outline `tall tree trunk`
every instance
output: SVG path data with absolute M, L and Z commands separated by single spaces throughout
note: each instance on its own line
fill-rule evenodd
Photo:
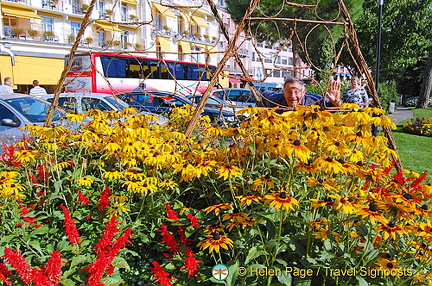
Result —
M 416 108 L 427 108 L 428 106 L 428 101 L 431 95 L 432 87 L 432 50 L 429 54 L 428 63 L 425 70 L 423 79 L 422 83 L 422 87 L 419 96 Z

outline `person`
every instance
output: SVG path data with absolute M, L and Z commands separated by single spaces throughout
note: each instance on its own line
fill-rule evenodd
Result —
M 133 90 L 135 91 L 147 91 L 146 84 L 144 82 L 140 82 L 139 86 L 138 87 Z
M 371 103 L 371 99 L 369 98 L 367 93 L 363 86 L 360 85 L 360 79 L 357 77 L 352 77 L 350 81 L 351 83 L 350 87 L 347 88 L 342 97 L 343 102 L 354 103 L 362 107 L 366 107 Z
M 330 85 L 330 91 L 326 93 L 326 99 L 319 95 L 307 93 L 303 82 L 299 79 L 294 77 L 286 77 L 283 88 L 282 93 L 268 90 L 262 93 L 263 97 L 264 104 L 268 107 L 282 106 L 283 107 L 293 107 L 297 105 L 318 105 L 322 107 L 328 106 L 329 107 L 335 107 L 339 106 L 343 103 L 340 98 L 340 92 L 341 86 L 338 81 L 332 81 Z
M 39 84 L 38 80 L 33 80 L 33 88 L 29 90 L 31 91 L 28 93 L 32 96 L 40 96 L 47 95 L 45 88 L 39 86 Z
M 12 79 L 9 77 L 5 77 L 4 80 L 4 84 L 2 85 L 0 85 L 0 94 L 13 94 L 14 92 L 11 86 L 12 84 Z

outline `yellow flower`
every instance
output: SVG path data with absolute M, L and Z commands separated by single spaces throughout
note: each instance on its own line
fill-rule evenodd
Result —
M 36 159 L 32 152 L 33 151 L 27 150 L 19 150 L 14 152 L 17 158 L 17 161 L 21 163 L 31 162 L 35 162 Z
M 110 170 L 112 171 L 109 171 L 102 173 L 101 177 L 105 179 L 113 180 L 120 179 L 121 179 L 125 176 L 122 173 L 114 170 Z
M 300 160 L 302 162 L 307 164 L 308 160 L 312 153 L 306 146 L 302 145 L 301 144 L 299 140 L 295 140 L 292 144 L 288 144 L 284 149 L 285 153 L 286 151 L 287 156 L 291 156 L 292 155 L 296 158 Z
M 243 206 L 245 204 L 249 206 L 253 202 L 259 203 L 263 199 L 259 196 L 251 194 L 250 192 L 246 195 L 237 196 L 236 198 L 240 199 L 240 206 Z
M 219 215 L 220 211 L 225 209 L 227 210 L 232 208 L 233 204 L 231 203 L 218 203 L 218 204 L 210 206 L 204 209 L 204 210 L 206 213 L 207 214 L 212 211 L 214 211 L 216 215 Z
M 107 212 L 108 214 L 117 216 L 122 213 L 128 213 L 130 210 L 130 208 L 128 204 L 127 205 L 128 198 L 125 196 L 113 196 L 115 195 L 109 197 L 110 202 L 111 200 L 110 207 Z
M 381 223 L 376 230 L 384 232 L 383 238 L 386 240 L 390 237 L 394 240 L 396 240 L 396 234 L 398 234 L 401 236 L 406 235 L 409 233 L 400 225 L 393 221 L 390 221 L 386 224 Z
M 79 178 L 77 182 L 77 183 L 79 186 L 83 186 L 90 187 L 94 181 L 94 179 L 93 178 L 88 176 L 84 176 L 84 177 Z
M 66 117 L 69 121 L 74 122 L 80 122 L 84 121 L 84 120 L 86 116 L 85 114 L 81 114 L 79 113 L 75 114 L 71 113 L 72 114 L 67 114 Z
M 242 174 L 242 170 L 238 167 L 234 165 L 229 164 L 227 165 L 226 165 L 217 170 L 217 175 L 218 173 L 219 178 L 224 178 L 222 179 L 226 180 L 229 178 L 238 176 Z
M 315 167 L 326 173 L 331 174 L 346 173 L 346 171 L 342 164 L 334 159 L 335 158 L 330 157 L 324 158 L 320 157 L 315 160 L 313 164 L 317 166 Z
M 299 206 L 299 202 L 294 198 L 290 197 L 287 196 L 286 192 L 282 192 L 280 193 L 274 193 L 268 194 L 264 196 L 264 203 L 269 204 L 270 207 L 274 207 L 277 210 L 281 208 L 281 207 L 286 211 L 292 210 L 293 211 L 295 210 L 293 206 L 294 205 Z
M 201 250 L 205 250 L 205 249 L 209 248 L 209 253 L 211 253 L 214 251 L 219 254 L 220 248 L 223 248 L 227 250 L 229 249 L 229 247 L 234 247 L 234 242 L 229 238 L 225 235 L 221 235 L 217 232 L 216 232 L 211 235 L 205 236 L 208 238 L 207 239 L 198 243 L 197 246 L 201 248 Z

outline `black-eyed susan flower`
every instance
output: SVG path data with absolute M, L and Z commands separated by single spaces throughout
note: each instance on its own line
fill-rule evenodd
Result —
M 85 176 L 80 178 L 79 178 L 77 182 L 78 185 L 81 186 L 91 187 L 92 183 L 94 182 L 94 178 L 93 178 L 89 176 Z
M 300 140 L 296 140 L 291 144 L 286 144 L 284 149 L 283 147 L 283 151 L 288 157 L 292 156 L 300 161 L 304 163 L 307 163 L 312 153 L 306 146 L 301 144 Z
M 203 210 L 204 212 L 205 210 L 206 214 L 211 213 L 209 212 L 214 211 L 217 216 L 218 216 L 221 210 L 227 210 L 232 209 L 233 205 L 232 203 L 219 203 L 208 207 Z
M 357 214 L 361 215 L 363 219 L 364 218 L 368 217 L 371 223 L 374 223 L 376 220 L 381 223 L 386 224 L 388 223 L 388 221 L 383 215 L 379 209 L 376 204 L 370 204 L 368 208 L 362 208 L 358 210 L 356 210 Z
M 17 158 L 17 162 L 24 163 L 26 163 L 35 162 L 36 158 L 31 150 L 17 150 L 19 151 L 15 151 L 15 155 Z
M 115 170 L 110 170 L 112 171 L 107 171 L 103 173 L 102 173 L 101 177 L 105 179 L 113 180 L 122 179 L 124 177 L 123 173 L 120 172 Z
M 387 255 L 383 255 L 377 259 L 376 264 L 377 265 L 379 269 L 390 270 L 397 269 L 401 264 L 401 262 L 393 258 L 391 258 Z
M 396 235 L 403 236 L 403 235 L 407 235 L 408 233 L 404 227 L 398 223 L 397 223 L 393 221 L 390 221 L 386 224 L 381 223 L 377 228 L 378 231 L 384 232 L 383 238 L 386 240 L 391 237 L 394 240 L 396 240 Z
M 209 253 L 211 253 L 214 251 L 219 254 L 220 248 L 222 248 L 228 250 L 229 248 L 234 246 L 234 242 L 229 238 L 225 235 L 222 235 L 218 233 L 220 232 L 216 232 L 214 233 L 205 237 L 208 238 L 198 243 L 197 246 L 202 250 L 209 249 Z
M 209 234 L 216 233 L 214 232 L 222 233 L 224 230 L 224 226 L 218 222 L 211 225 L 207 225 L 204 231 L 204 233 Z
M 255 195 L 251 194 L 253 193 L 248 192 L 248 194 L 235 197 L 240 200 L 240 206 L 243 206 L 245 203 L 248 207 L 253 202 L 260 203 L 258 202 L 262 201 L 262 197 Z
M 279 193 L 271 193 L 264 196 L 264 202 L 265 204 L 269 204 L 270 207 L 274 207 L 277 210 L 281 208 L 282 208 L 286 211 L 292 210 L 293 211 L 295 210 L 293 206 L 293 205 L 298 206 L 299 206 L 299 202 L 294 198 L 287 196 L 287 192 L 281 192 Z
M 217 170 L 217 174 L 219 178 L 224 178 L 222 179 L 226 180 L 229 178 L 236 177 L 242 174 L 242 170 L 238 167 L 234 165 L 230 164 L 228 164 L 221 167 Z
M 266 175 L 258 178 L 254 180 L 252 187 L 253 190 L 263 189 L 263 186 L 267 186 L 268 188 L 272 188 L 274 187 L 274 183 L 272 177 L 268 174 Z
M 316 168 L 328 174 L 333 174 L 346 173 L 347 171 L 341 163 L 334 159 L 335 158 L 330 157 L 322 158 L 324 157 L 320 157 L 315 160 L 313 164 L 316 165 Z

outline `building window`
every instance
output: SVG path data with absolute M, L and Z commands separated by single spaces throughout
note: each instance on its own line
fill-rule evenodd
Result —
M 127 12 L 127 7 L 126 5 L 122 5 L 121 8 L 121 21 L 125 22 L 128 21 Z
M 276 64 L 281 64 L 281 56 L 277 56 L 276 60 Z
M 121 41 L 122 47 L 123 49 L 127 49 L 128 47 L 126 43 L 128 43 L 129 33 L 130 32 L 126 31 L 125 32 L 121 34 Z
M 253 53 L 252 51 L 252 61 L 255 61 L 256 56 L 254 51 Z
M 71 36 L 72 34 L 75 38 L 76 37 L 79 31 L 81 24 L 82 23 L 76 22 L 72 22 L 70 23 L 71 27 Z
M 46 32 L 52 32 L 54 31 L 53 24 L 54 26 L 54 22 L 53 18 L 43 18 L 42 23 L 43 27 L 43 31 Z
M 266 57 L 264 60 L 265 63 L 272 63 L 272 58 L 270 57 Z
M 265 75 L 267 76 L 271 76 L 272 72 L 272 69 L 265 69 Z
M 102 31 L 101 31 L 97 33 L 98 42 L 98 46 L 103 47 L 105 46 L 105 33 Z
M 281 70 L 275 70 L 273 76 L 273 77 L 277 77 L 277 78 L 281 77 Z
M 294 59 L 291 57 L 289 57 L 288 60 L 288 65 L 289 65 L 293 66 L 294 64 Z
M 287 58 L 285 57 L 282 58 L 282 63 L 283 65 L 287 65 Z

